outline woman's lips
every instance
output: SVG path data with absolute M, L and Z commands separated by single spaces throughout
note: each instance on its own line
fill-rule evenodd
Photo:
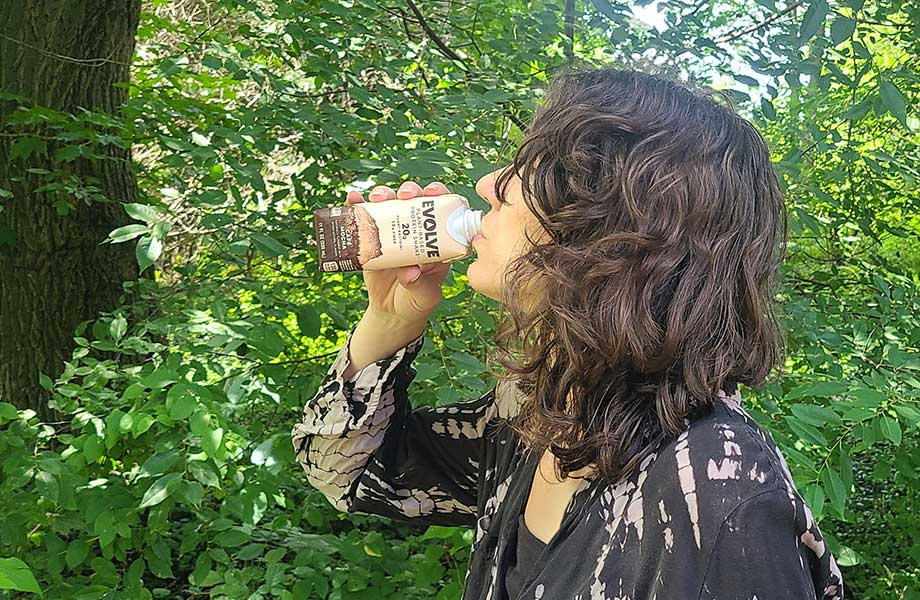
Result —
M 471 239 L 471 244 L 479 239 L 484 239 L 484 237 L 481 233 L 476 235 Z

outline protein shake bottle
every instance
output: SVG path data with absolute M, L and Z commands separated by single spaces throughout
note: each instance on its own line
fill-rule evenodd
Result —
M 421 196 L 410 200 L 400 199 L 321 208 L 314 212 L 314 225 L 320 271 L 346 271 L 377 270 L 436 262 L 450 262 L 470 256 L 472 238 L 481 232 L 482 210 L 471 210 L 467 199 L 456 193 L 435 196 Z

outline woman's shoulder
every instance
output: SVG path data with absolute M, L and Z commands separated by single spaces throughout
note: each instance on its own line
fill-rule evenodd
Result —
M 712 517 L 726 516 L 740 504 L 765 492 L 782 491 L 791 499 L 799 495 L 784 457 L 771 435 L 745 410 L 740 392 L 736 389 L 729 394 L 720 391 L 719 399 L 710 411 L 687 422 L 687 428 L 679 435 L 661 446 L 654 460 L 649 461 L 646 482 L 662 495 L 694 495 L 699 504 L 713 511 Z

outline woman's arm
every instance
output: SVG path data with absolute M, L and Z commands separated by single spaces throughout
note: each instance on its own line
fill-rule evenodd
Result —
M 302 421 L 293 428 L 292 437 L 296 455 L 311 484 L 342 511 L 370 513 L 401 520 L 451 526 L 474 526 L 476 517 L 480 463 L 489 440 L 485 425 L 496 415 L 493 390 L 476 400 L 444 407 L 412 409 L 406 391 L 416 372 L 410 365 L 424 343 L 423 333 L 397 327 L 393 322 L 384 323 L 367 314 L 351 332 L 333 362 L 313 399 L 304 408 Z
M 406 321 L 398 316 L 381 312 L 369 304 L 364 315 L 353 331 L 349 343 L 349 362 L 343 375 L 344 379 L 349 380 L 353 378 L 356 372 L 381 359 L 392 355 L 397 350 L 404 347 L 421 335 L 426 327 L 427 320 L 416 322 Z

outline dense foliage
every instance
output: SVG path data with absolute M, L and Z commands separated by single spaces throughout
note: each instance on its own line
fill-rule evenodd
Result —
M 920 207 L 917 97 L 920 90 L 920 8 L 912 3 L 809 0 L 780 7 L 772 2 L 667 3 L 661 32 L 632 18 L 627 7 L 602 0 L 575 2 L 574 47 L 564 32 L 564 3 L 341 0 L 153 0 L 144 6 L 128 101 L 122 114 L 65 114 L 25 103 L 2 127 L 23 166 L 54 139 L 61 170 L 40 173 L 63 218 L 86 202 L 104 201 L 93 181 L 73 179 L 63 167 L 73 160 L 104 160 L 106 145 L 133 146 L 142 199 L 123 206 L 136 223 L 113 231 L 108 242 L 135 244 L 139 271 L 156 275 L 126 284 L 125 304 L 76 330 L 72 360 L 40 378 L 62 420 L 42 423 L 33 412 L 0 402 L 0 598 L 39 591 L 47 598 L 459 598 L 472 531 L 398 523 L 371 516 L 339 513 L 307 485 L 293 457 L 289 433 L 346 333 L 367 305 L 359 274 L 319 274 L 312 239 L 312 209 L 344 200 L 346 189 L 438 180 L 486 209 L 471 185 L 495 166 L 526 125 L 547 77 L 573 53 L 581 61 L 630 65 L 641 53 L 652 54 L 693 80 L 722 89 L 769 140 L 789 206 L 791 237 L 781 296 L 790 352 L 784 377 L 760 390 L 742 390 L 749 411 L 774 434 L 841 567 L 853 598 L 920 598 L 920 402 Z M 491 385 L 481 362 L 495 324 L 495 304 L 468 289 L 461 262 L 447 278 L 444 302 L 432 319 L 413 385 L 413 404 L 446 404 L 480 395 Z M 767 85 L 739 72 L 741 63 L 770 80 Z

